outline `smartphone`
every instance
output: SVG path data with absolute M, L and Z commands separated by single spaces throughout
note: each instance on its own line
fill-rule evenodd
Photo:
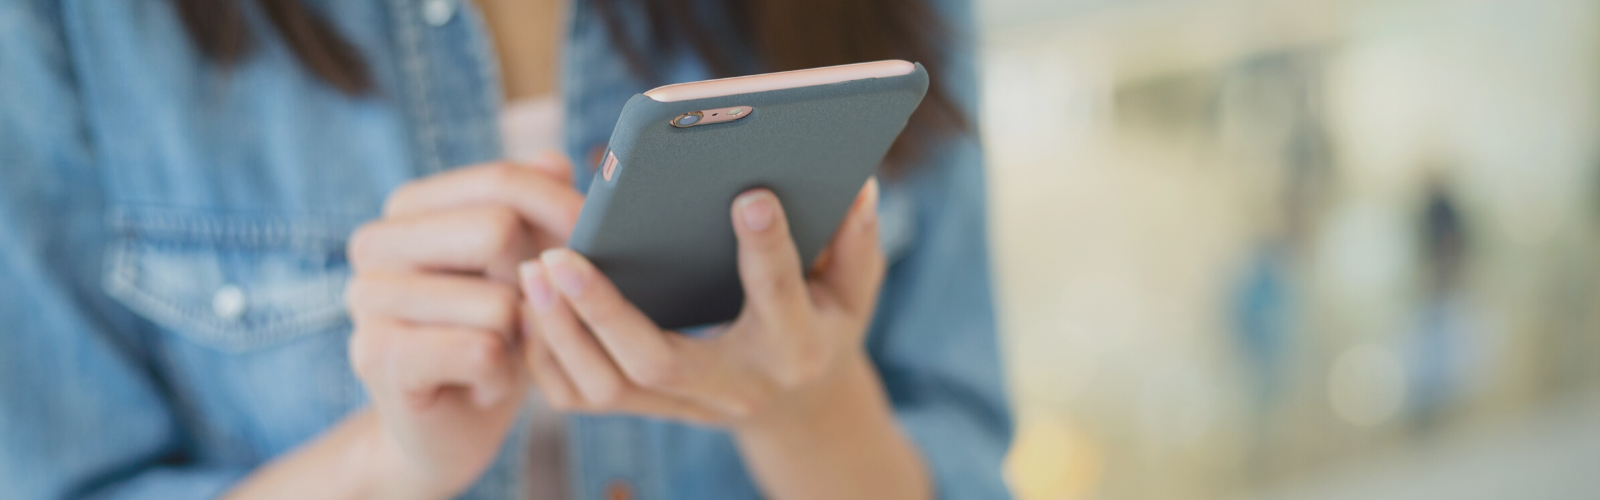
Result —
M 752 188 L 768 188 L 780 199 L 804 267 L 809 269 L 841 223 L 862 185 L 871 177 L 927 91 L 928 76 L 921 64 L 891 60 L 662 86 L 632 97 L 624 107 L 591 186 L 568 246 L 591 260 L 637 307 L 663 328 L 680 328 L 724 322 L 737 317 L 744 299 L 737 266 L 737 245 L 731 217 L 732 200 Z

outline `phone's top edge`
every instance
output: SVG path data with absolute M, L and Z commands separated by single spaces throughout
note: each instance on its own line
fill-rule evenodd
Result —
M 878 61 L 782 72 L 667 85 L 647 91 L 644 95 L 658 102 L 677 102 L 698 99 L 830 84 L 865 79 L 901 76 L 913 73 L 916 64 L 902 60 Z

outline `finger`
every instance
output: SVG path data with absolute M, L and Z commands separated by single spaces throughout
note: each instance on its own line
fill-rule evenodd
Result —
M 535 252 L 535 245 L 526 226 L 516 212 L 498 206 L 484 206 L 393 218 L 363 225 L 351 238 L 349 249 L 351 263 L 358 270 L 413 271 L 424 270 L 487 273 L 498 281 L 510 284 L 516 283 L 514 268 L 516 263 Z
M 552 249 L 541 253 L 539 266 L 532 266 L 531 271 L 544 274 L 614 361 L 631 382 L 648 387 L 665 385 L 674 374 L 674 354 L 667 340 L 667 335 L 623 296 L 620 291 L 582 256 L 568 249 Z M 544 293 L 539 290 L 528 291 L 531 301 L 533 293 Z
M 466 387 L 479 407 L 488 408 L 500 402 L 516 388 L 515 366 L 506 339 L 493 332 L 465 328 L 411 325 L 390 321 L 377 326 L 358 341 L 353 338 L 354 357 L 368 360 L 360 371 L 375 375 L 387 387 L 415 403 L 426 404 L 442 389 L 454 386 Z
M 880 247 L 878 210 L 879 188 L 876 178 L 872 178 L 866 183 L 829 247 L 827 252 L 830 258 L 817 274 L 817 283 L 826 291 L 824 295 L 836 300 L 839 305 L 853 312 L 869 315 L 874 307 L 886 267 L 886 260 Z
M 533 310 L 536 330 L 553 354 L 557 364 L 568 377 L 586 404 L 600 406 L 608 405 L 617 401 L 628 388 L 627 381 L 599 343 L 589 332 L 569 306 L 552 291 L 543 266 L 537 261 L 528 261 L 520 267 L 522 284 Z
M 713 352 L 711 345 L 659 330 L 652 322 L 628 302 L 602 274 L 578 254 L 566 249 L 555 249 L 544 252 L 539 261 L 524 264 L 525 291 L 538 316 L 552 315 L 575 322 L 587 341 L 598 343 L 625 378 L 624 384 L 662 393 L 713 407 L 732 416 L 751 413 L 751 404 L 769 391 L 760 377 L 742 376 L 730 362 L 732 355 Z
M 529 372 L 535 384 L 551 407 L 562 410 L 576 410 L 581 408 L 583 399 L 558 363 L 548 346 L 547 342 L 538 331 L 533 311 L 529 310 L 523 314 L 524 332 L 524 353 Z
M 572 185 L 574 174 L 574 167 L 569 158 L 558 150 L 551 149 L 540 152 L 524 164 L 548 175 L 559 183 L 568 186 Z
M 564 158 L 557 164 L 547 160 L 536 161 L 534 168 L 503 162 L 464 168 L 440 174 L 402 186 L 388 198 L 384 211 L 385 217 L 400 217 L 435 211 L 493 204 L 511 207 L 538 230 L 549 232 L 564 241 L 569 237 L 582 205 L 583 196 L 572 187 L 570 165 Z M 563 175 L 553 177 L 551 173 L 563 169 L 567 172 Z
M 687 422 L 702 425 L 712 425 L 730 418 L 731 417 L 704 405 L 685 399 L 666 394 L 642 390 L 637 390 L 631 392 L 610 407 L 602 408 L 587 408 L 580 411 L 591 413 L 611 413 L 618 412 Z
M 744 193 L 733 202 L 732 214 L 738 245 L 738 262 L 740 277 L 746 294 L 746 307 L 769 317 L 785 318 L 808 313 L 809 305 L 799 254 L 792 239 L 782 206 L 777 197 L 769 191 L 761 189 Z
M 832 253 L 832 245 L 823 248 L 819 253 L 807 275 L 808 279 L 813 276 L 819 275 L 823 269 L 827 267 L 831 261 Z
M 507 285 L 478 278 L 444 274 L 423 274 L 376 271 L 356 274 L 346 289 L 346 302 L 355 321 L 378 317 L 396 318 L 406 322 L 440 326 L 454 326 L 492 331 L 509 340 L 515 340 L 520 296 L 516 289 Z
M 629 391 L 609 408 L 603 408 L 587 404 L 574 387 L 569 377 L 565 374 L 534 323 L 534 312 L 530 311 L 524 315 L 528 340 L 525 345 L 527 365 L 537 387 L 551 406 L 559 410 L 593 413 L 622 412 L 677 420 L 710 426 L 724 416 L 711 409 L 684 399 L 640 390 Z

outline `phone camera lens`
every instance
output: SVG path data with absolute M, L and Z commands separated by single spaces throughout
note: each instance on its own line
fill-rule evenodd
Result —
M 700 122 L 703 116 L 702 113 L 697 111 L 681 115 L 673 120 L 671 124 L 676 127 L 682 128 L 692 126 Z

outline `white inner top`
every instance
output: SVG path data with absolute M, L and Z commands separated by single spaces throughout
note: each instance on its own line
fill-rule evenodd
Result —
M 533 500 L 552 500 L 569 498 L 566 493 L 567 474 L 563 415 L 547 405 L 538 393 L 530 397 L 529 436 L 527 454 L 526 483 L 528 487 L 525 498 Z M 503 109 L 499 120 L 503 147 L 506 158 L 515 161 L 529 161 L 542 151 L 557 150 L 561 147 L 563 114 L 562 102 L 556 95 L 508 103 Z

